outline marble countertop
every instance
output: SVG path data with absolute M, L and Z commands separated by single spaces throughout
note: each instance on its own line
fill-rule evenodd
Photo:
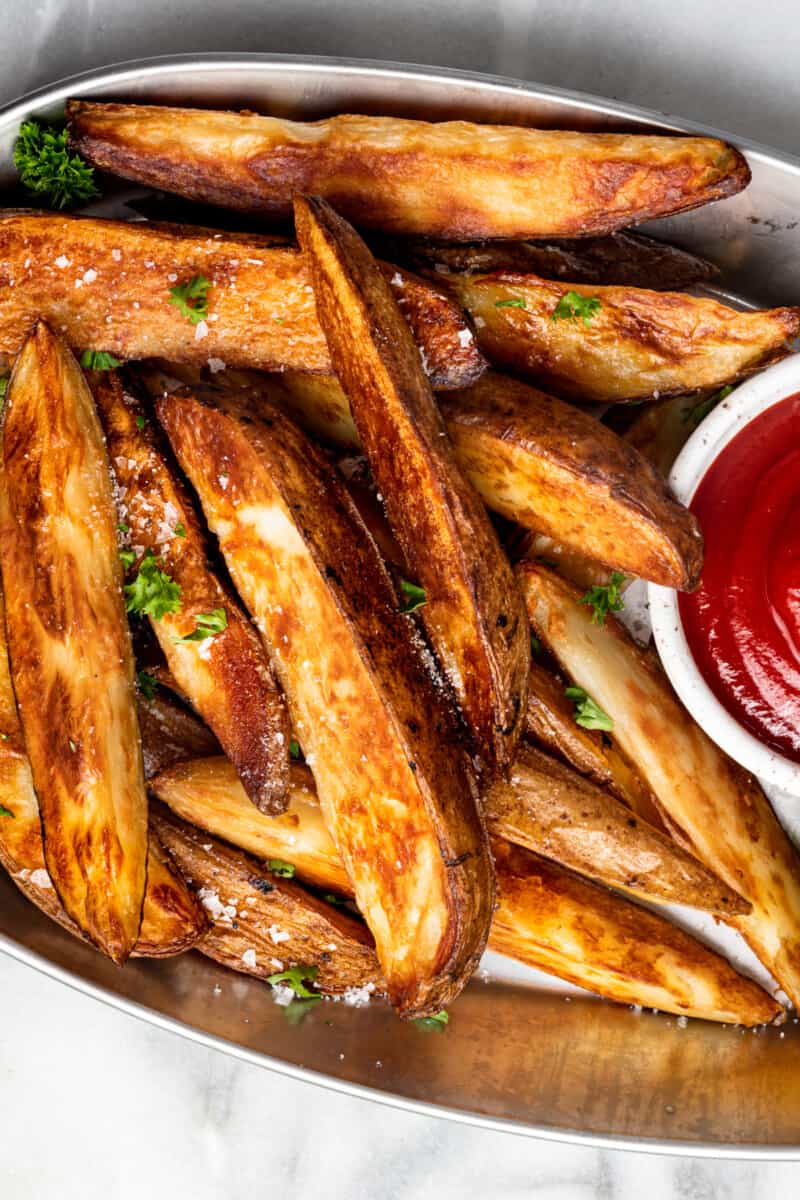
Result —
M 140 1023 L 0 956 L 0 1195 L 5 1200 L 139 1200 L 143 1194 L 229 1200 L 271 1194 L 321 1194 L 332 1200 L 444 1200 L 481 1195 L 566 1200 L 783 1200 L 800 1192 L 800 1165 L 721 1162 L 600 1151 L 500 1134 L 403 1112 L 291 1081 Z M 792 0 L 756 5 L 738 0 L 674 0 L 659 6 L 635 0 L 452 0 L 444 6 L 425 0 L 315 0 L 141 1 L 124 5 L 115 0 L 0 0 L 5 22 L 0 101 L 86 68 L 131 58 L 184 51 L 237 50 L 327 54 L 429 63 L 499 73 L 603 94 L 721 126 L 798 154 L 800 28 Z

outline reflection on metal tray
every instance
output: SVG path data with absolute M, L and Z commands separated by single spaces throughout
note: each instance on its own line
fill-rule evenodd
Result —
M 122 971 L 48 921 L 3 876 L 0 880 L 0 950 L 135 1015 L 286 1074 L 400 1105 L 529 1134 L 653 1150 L 718 1155 L 800 1158 L 800 1025 L 750 1032 L 627 1009 L 535 980 L 534 973 L 488 956 L 486 968 L 454 1005 L 446 1033 L 426 1033 L 402 1023 L 381 1003 L 360 1010 L 333 1003 L 317 1004 L 300 1025 L 290 1025 L 262 983 L 223 970 L 195 954 L 163 962 L 132 961 Z M 333 60 L 247 55 L 207 55 L 153 60 L 85 74 L 24 98 L 0 113 L 0 189 L 13 187 L 11 152 L 19 122 L 27 116 L 58 117 L 67 96 L 247 108 L 307 119 L 338 112 L 369 112 L 438 119 L 457 117 L 487 121 L 601 130 L 708 130 L 661 120 L 654 114 L 590 97 L 458 72 Z M 719 286 L 747 303 L 800 304 L 800 163 L 729 136 L 746 151 L 754 176 L 750 188 L 730 201 L 649 226 L 657 235 L 704 254 L 723 268 Z M 134 192 L 128 185 L 90 210 L 116 216 Z

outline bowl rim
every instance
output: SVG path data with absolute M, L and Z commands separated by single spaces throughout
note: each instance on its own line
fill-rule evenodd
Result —
M 672 685 L 689 713 L 705 731 L 730 757 L 762 780 L 792 795 L 800 796 L 800 765 L 762 742 L 728 711 L 711 689 L 698 667 L 685 633 L 676 591 L 656 584 L 648 584 L 648 599 L 654 638 L 659 655 Z M 756 417 L 800 390 L 800 354 L 790 354 L 787 358 L 740 384 L 700 424 L 682 449 L 669 476 L 669 485 L 677 500 L 689 506 L 703 478 L 724 449 Z

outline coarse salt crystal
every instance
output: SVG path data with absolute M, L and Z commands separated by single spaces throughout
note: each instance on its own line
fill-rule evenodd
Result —
M 275 1003 L 282 1007 L 286 1007 L 293 1002 L 295 995 L 293 989 L 289 986 L 281 984 L 276 984 L 271 986 L 273 987 L 273 999 Z
M 350 987 L 346 989 L 343 995 L 343 1002 L 347 1005 L 354 1007 L 363 1007 L 369 1005 L 372 993 L 375 991 L 375 983 L 369 982 L 361 987 Z
M 122 260 L 122 255 L 121 251 L 117 248 L 113 248 L 111 251 L 111 255 L 113 260 L 118 262 Z
M 89 268 L 84 272 L 83 277 L 83 282 L 88 283 L 94 282 L 97 278 L 97 271 L 92 268 Z
M 71 261 L 66 255 L 62 255 L 55 259 L 55 263 L 54 265 L 60 269 L 64 269 L 71 265 Z
M 52 889 L 53 885 L 47 869 L 41 868 L 33 871 L 30 876 L 30 882 L 36 886 L 43 889 Z
M 252 949 L 247 949 L 242 956 L 242 960 L 245 965 L 251 969 L 255 969 L 257 965 L 256 952 Z
M 274 924 L 269 927 L 268 932 L 271 939 L 274 944 L 280 944 L 290 940 L 290 934 Z
M 205 320 L 198 321 L 195 331 L 195 340 L 201 340 L 208 336 L 208 326 Z
M 473 339 L 472 332 L 468 329 L 461 329 L 458 334 L 458 338 L 461 346 L 465 347 L 469 346 Z
M 225 369 L 226 365 L 225 361 L 220 358 L 214 357 L 210 357 L 208 360 L 208 366 L 212 373 L 215 374 Z

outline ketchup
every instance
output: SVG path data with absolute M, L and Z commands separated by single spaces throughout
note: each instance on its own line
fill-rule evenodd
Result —
M 761 741 L 796 762 L 800 762 L 800 392 L 776 404 L 748 423 L 726 446 L 704 476 L 691 503 L 705 537 L 705 562 L 700 586 L 696 592 L 679 596 L 680 615 L 693 656 L 707 683 L 728 712 Z

